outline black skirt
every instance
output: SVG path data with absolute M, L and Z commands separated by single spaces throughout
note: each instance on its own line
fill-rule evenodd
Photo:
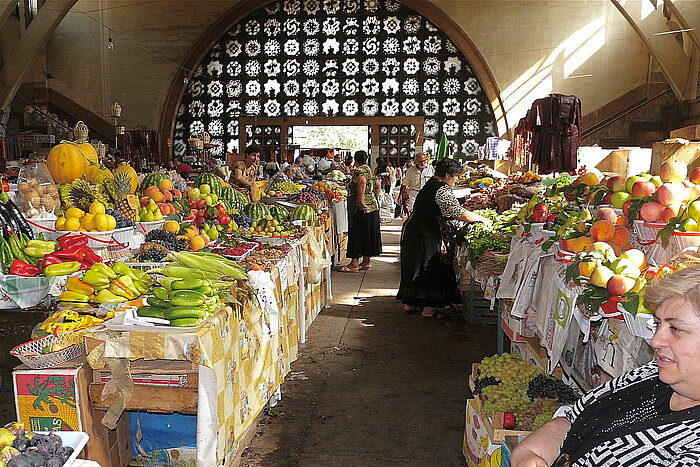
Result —
M 414 219 L 410 219 L 404 226 L 401 238 L 401 282 L 396 298 L 407 305 L 440 308 L 464 302 L 462 296 L 457 286 L 456 276 L 451 261 L 441 253 L 441 236 L 431 229 L 422 228 Z
M 356 210 L 349 221 L 346 257 L 351 259 L 356 258 L 377 256 L 381 255 L 382 249 L 379 210 L 368 213 Z

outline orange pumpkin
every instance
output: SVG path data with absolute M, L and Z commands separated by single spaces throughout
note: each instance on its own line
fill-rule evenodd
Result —
M 55 183 L 60 184 L 69 183 L 83 176 L 85 171 L 85 158 L 81 152 L 78 144 L 70 142 L 63 142 L 53 147 L 50 151 L 47 157 L 47 167 Z

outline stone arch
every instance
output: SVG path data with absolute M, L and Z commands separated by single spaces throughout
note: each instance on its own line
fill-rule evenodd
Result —
M 174 152 L 181 152 L 191 130 L 202 129 L 212 133 L 222 152 L 239 150 L 231 140 L 219 137 L 233 132 L 235 126 L 224 123 L 242 116 L 279 117 L 306 116 L 405 116 L 426 115 L 426 136 L 433 137 L 444 130 L 452 140 L 457 140 L 457 152 L 472 156 L 488 135 L 505 133 L 507 127 L 498 88 L 483 58 L 464 32 L 446 15 L 430 3 L 415 0 L 266 0 L 245 2 L 234 8 L 197 41 L 173 80 L 161 119 L 161 129 L 172 138 Z M 354 33 L 364 54 L 357 65 L 379 71 L 359 69 L 357 75 L 367 79 L 355 79 L 352 68 L 357 47 L 346 48 Z M 251 79 L 243 66 L 254 66 L 253 75 L 274 74 L 291 60 L 297 65 L 283 71 L 282 83 L 276 79 Z M 290 60 L 270 64 L 271 60 L 251 60 L 245 64 L 235 58 L 244 55 L 243 47 L 251 48 L 244 54 L 263 58 L 283 55 Z M 325 79 L 317 90 L 310 86 L 304 95 L 302 86 L 313 73 L 324 73 Z M 271 33 L 278 34 L 289 22 L 295 30 L 286 30 L 282 41 L 268 40 Z M 307 20 L 316 18 L 326 34 L 315 36 L 316 26 L 312 25 L 306 31 Z M 350 99 L 356 85 L 361 88 L 365 84 L 364 101 Z M 411 35 L 417 36 L 421 53 L 415 54 L 404 41 L 417 42 Z M 411 73 L 417 61 L 421 80 L 412 79 Z M 304 50 L 308 39 L 324 38 L 323 42 L 317 41 Z M 296 21 L 274 22 L 275 15 Z M 282 102 L 260 98 L 281 95 Z M 379 90 L 371 81 L 372 75 L 378 77 Z M 220 79 L 228 72 L 228 83 Z M 265 26 L 272 18 L 271 29 Z M 243 77 L 238 81 L 231 73 Z M 263 50 L 269 42 L 271 50 Z M 327 97 L 316 98 L 321 92 Z M 400 32 L 401 27 L 412 28 Z M 265 63 L 271 67 L 263 71 Z

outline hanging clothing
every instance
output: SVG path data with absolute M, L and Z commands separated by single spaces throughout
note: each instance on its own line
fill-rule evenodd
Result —
M 532 162 L 538 164 L 540 172 L 568 172 L 576 170 L 577 162 L 577 150 L 580 143 L 581 127 L 581 102 L 578 97 L 558 94 L 550 94 L 547 98 L 536 99 L 527 115 L 527 125 L 532 131 L 532 141 L 531 146 Z
M 464 210 L 458 203 L 450 186 L 437 178 L 431 178 L 421 190 L 415 200 L 413 212 L 404 226 L 400 242 L 401 274 L 400 287 L 396 297 L 407 305 L 440 308 L 452 304 L 462 303 L 463 299 L 459 290 L 452 262 L 442 255 L 441 221 L 459 216 Z

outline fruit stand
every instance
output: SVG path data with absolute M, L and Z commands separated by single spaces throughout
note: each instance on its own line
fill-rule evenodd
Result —
M 519 358 L 515 371 L 499 376 L 476 368 L 472 377 L 472 389 L 475 399 L 468 403 L 464 451 L 469 465 L 487 465 L 495 460 L 507 462 L 507 453 L 513 446 L 500 445 L 505 436 L 520 434 L 515 430 L 507 430 L 508 420 L 514 413 L 516 430 L 529 417 L 523 410 L 537 403 L 535 397 L 520 399 L 530 377 L 522 377 L 520 386 L 508 387 L 508 376 L 529 362 L 547 377 L 557 379 L 580 394 L 651 360 L 653 352 L 647 343 L 653 334 L 650 311 L 644 307 L 644 292 L 649 279 L 698 263 L 700 240 L 700 168 L 689 171 L 683 162 L 666 161 L 659 165 L 658 174 L 643 173 L 626 177 L 613 174 L 603 178 L 599 173 L 583 170 L 575 177 L 566 174 L 541 180 L 542 189 L 510 208 L 497 204 L 513 180 L 494 181 L 477 179 L 484 187 L 477 189 L 467 202 L 470 208 L 492 208 L 477 211 L 495 221 L 493 228 L 471 226 L 461 234 L 467 241 L 457 247 L 455 265 L 465 292 L 472 295 L 467 308 L 474 307 L 473 294 L 482 292 L 489 299 L 492 313 L 498 324 L 499 353 Z M 566 403 L 565 398 L 555 397 L 545 418 L 558 403 Z
M 27 430 L 85 434 L 81 455 L 104 466 L 126 465 L 133 458 L 132 445 L 136 429 L 129 424 L 146 412 L 181 414 L 194 446 L 164 445 L 157 450 L 177 449 L 198 465 L 228 465 L 235 462 L 252 434 L 263 407 L 280 397 L 279 389 L 314 318 L 331 300 L 330 264 L 339 240 L 328 206 L 344 202 L 340 185 L 294 186 L 294 192 L 255 203 L 213 174 L 202 174 L 189 184 L 173 172 L 162 171 L 140 176 L 125 164 L 109 172 L 92 153 L 84 139 L 57 144 L 45 163 L 37 160 L 21 170 L 17 186 L 0 193 L 0 254 L 4 308 L 29 310 L 43 306 L 45 319 L 10 352 L 24 363 L 13 374 L 17 419 Z M 15 434 L 0 440 L 0 449 L 19 462 L 32 453 L 10 446 L 21 437 Z M 137 441 L 133 450 L 148 455 Z

